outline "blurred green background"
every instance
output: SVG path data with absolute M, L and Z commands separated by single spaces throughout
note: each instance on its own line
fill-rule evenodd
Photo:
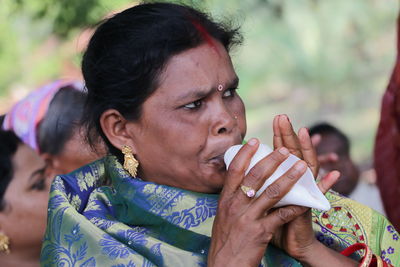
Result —
M 241 25 L 244 38 L 244 45 L 233 51 L 232 55 L 240 80 L 239 92 L 247 105 L 248 137 L 258 137 L 267 144 L 271 144 L 273 116 L 283 113 L 288 114 L 296 128 L 310 125 L 318 121 L 329 121 L 349 135 L 353 143 L 353 157 L 359 162 L 370 162 L 375 133 L 379 119 L 381 97 L 386 87 L 395 60 L 396 30 L 396 20 L 399 8 L 398 1 L 362 0 L 213 0 L 195 1 L 180 1 L 208 11 L 218 20 L 230 20 L 236 25 Z M 81 54 L 91 33 L 90 27 L 113 11 L 122 9 L 137 3 L 136 1 L 116 0 L 0 0 L 0 112 L 4 113 L 16 101 L 41 84 L 56 78 L 80 78 L 79 67 Z

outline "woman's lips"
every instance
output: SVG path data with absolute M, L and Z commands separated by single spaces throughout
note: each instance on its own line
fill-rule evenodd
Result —
M 226 171 L 226 166 L 224 160 L 224 155 L 228 148 L 229 148 L 233 145 L 242 143 L 241 139 L 242 140 L 240 136 L 236 136 L 238 137 L 232 139 L 226 140 L 223 142 L 218 142 L 220 143 L 214 145 L 212 150 L 207 161 L 205 161 L 209 164 L 211 164 L 214 166 L 220 171 Z
M 224 170 L 226 170 L 226 166 L 224 160 L 224 155 L 222 154 L 220 155 L 219 155 L 210 159 L 209 162 L 211 164 L 218 168 L 218 169 L 226 171 Z

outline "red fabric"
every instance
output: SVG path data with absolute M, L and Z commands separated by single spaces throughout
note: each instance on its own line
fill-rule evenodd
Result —
M 341 254 L 348 257 L 349 256 L 355 252 L 362 249 L 368 250 L 368 246 L 364 243 L 356 243 L 348 247 L 341 252 Z
M 385 210 L 389 219 L 393 224 L 398 232 L 400 229 L 400 55 L 400 21 L 398 18 L 397 25 L 397 54 L 395 66 L 388 86 L 382 100 L 381 112 L 381 116 L 375 141 L 374 156 L 374 165 L 377 176 L 377 182 L 381 195 Z
M 348 257 L 349 256 L 355 252 L 359 250 L 365 250 L 365 254 L 369 249 L 367 245 L 363 243 L 356 243 L 348 247 L 341 252 L 341 254 Z M 376 258 L 380 256 L 378 256 L 373 254 L 372 257 L 371 261 L 368 266 L 371 267 L 376 267 L 377 265 L 377 264 L 378 259 Z M 394 267 L 391 265 L 379 258 L 380 262 L 382 262 L 383 267 Z M 361 266 L 363 262 L 365 257 L 365 255 L 363 259 L 361 259 L 361 263 L 360 266 Z

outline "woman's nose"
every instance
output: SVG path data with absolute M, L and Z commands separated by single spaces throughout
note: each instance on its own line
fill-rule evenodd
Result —
M 218 109 L 213 115 L 213 121 L 214 121 L 212 130 L 212 134 L 215 135 L 227 134 L 231 132 L 233 128 L 237 125 L 237 116 L 233 114 L 232 113 L 225 105 L 221 105 Z

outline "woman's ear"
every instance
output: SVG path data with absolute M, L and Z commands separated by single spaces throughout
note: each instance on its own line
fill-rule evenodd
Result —
M 132 149 L 132 153 L 136 154 L 135 147 L 131 134 L 130 135 L 131 131 L 128 130 L 128 125 L 132 124 L 123 117 L 117 110 L 113 109 L 109 109 L 102 114 L 100 118 L 100 124 L 103 131 L 110 143 L 115 147 L 121 150 L 124 145 L 129 145 Z
M 55 159 L 51 154 L 47 153 L 43 153 L 39 156 L 41 156 L 45 162 L 45 169 L 44 176 L 47 178 L 53 179 L 55 176 L 60 174 L 61 173 L 57 173 L 58 166 L 56 165 L 59 165 Z

